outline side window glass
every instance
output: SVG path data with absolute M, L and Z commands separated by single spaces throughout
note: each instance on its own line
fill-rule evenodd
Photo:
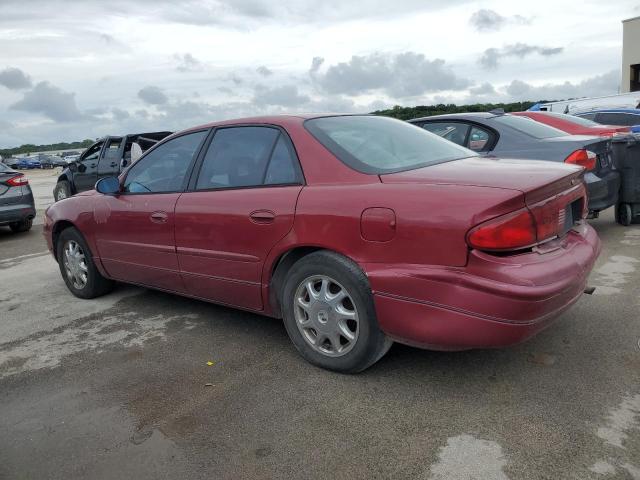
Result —
M 297 160 L 293 155 L 284 137 L 281 133 L 272 154 L 266 174 L 264 184 L 271 185 L 296 183 L 300 181 L 299 169 Z
M 203 161 L 196 185 L 197 190 L 220 188 L 241 187 L 262 185 L 269 159 L 277 139 L 280 134 L 278 129 L 266 127 L 230 127 L 219 129 L 216 133 Z
M 168 141 L 151 151 L 130 169 L 124 182 L 124 191 L 132 193 L 157 193 L 181 191 L 187 170 L 206 135 L 208 131 L 200 131 L 178 137 Z
M 466 137 L 469 129 L 469 125 L 458 122 L 428 122 L 423 125 L 423 128 L 461 146 L 465 146 Z
M 579 117 L 594 121 L 596 121 L 596 114 L 594 113 L 588 113 L 586 114 L 582 114 L 578 115 Z
M 484 151 L 486 150 L 489 144 L 490 138 L 491 138 L 489 132 L 476 126 L 473 126 L 470 132 L 468 144 L 468 148 L 477 152 Z
M 87 161 L 95 160 L 98 158 L 104 142 L 100 142 L 96 144 L 95 144 L 88 149 L 83 155 L 81 159 L 82 162 Z
M 105 161 L 112 161 L 117 159 L 120 146 L 121 146 L 122 139 L 118 138 L 113 138 L 115 139 L 110 139 L 105 149 L 104 156 L 103 156 Z

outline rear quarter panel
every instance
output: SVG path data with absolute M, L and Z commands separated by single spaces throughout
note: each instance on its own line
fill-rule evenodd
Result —
M 280 256 L 287 251 L 298 246 L 315 246 L 332 250 L 347 256 L 361 265 L 368 263 L 413 264 L 448 266 L 462 266 L 466 264 L 468 253 L 466 234 L 471 227 L 488 219 L 524 207 L 523 193 L 513 190 L 460 185 L 438 184 L 388 184 L 379 183 L 370 185 L 308 186 L 303 188 L 298 201 L 293 229 L 271 252 L 265 266 L 271 268 Z M 382 242 L 363 239 L 361 231 L 361 216 L 364 210 L 373 207 L 392 209 L 395 213 L 394 235 L 391 240 Z

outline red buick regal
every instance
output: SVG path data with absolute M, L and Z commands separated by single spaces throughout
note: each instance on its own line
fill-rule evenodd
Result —
M 317 366 L 344 372 L 360 372 L 381 358 L 394 341 L 425 348 L 449 350 L 507 346 L 521 341 L 540 331 L 581 296 L 601 245 L 595 232 L 584 220 L 587 206 L 582 168 L 558 163 L 485 158 L 416 126 L 390 118 L 362 115 L 294 115 L 244 119 L 208 124 L 175 134 L 158 144 L 119 176 L 100 179 L 94 190 L 57 202 L 47 210 L 44 232 L 68 289 L 76 296 L 89 299 L 108 293 L 117 280 L 282 318 L 291 340 L 303 357 Z

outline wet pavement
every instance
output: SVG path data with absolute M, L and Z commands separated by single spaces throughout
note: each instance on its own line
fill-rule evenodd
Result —
M 445 353 L 424 351 L 396 344 L 381 361 L 360 375 L 347 376 L 316 369 L 300 359 L 277 320 L 135 287 L 121 286 L 108 296 L 92 301 L 79 300 L 67 292 L 55 262 L 48 254 L 38 225 L 28 234 L 14 235 L 2 227 L 0 233 L 0 478 L 90 478 L 94 479 L 137 478 L 240 478 L 611 479 L 640 479 L 640 226 L 624 228 L 615 224 L 609 211 L 593 222 L 605 245 L 591 280 L 596 295 L 584 297 L 556 324 L 525 344 L 508 349 Z

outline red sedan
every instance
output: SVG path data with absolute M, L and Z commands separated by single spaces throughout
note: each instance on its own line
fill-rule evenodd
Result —
M 455 350 L 512 345 L 538 332 L 581 296 L 601 245 L 595 231 L 584 222 L 586 202 L 582 168 L 558 163 L 499 160 L 479 157 L 475 153 L 410 124 L 383 116 L 267 116 L 215 123 L 180 132 L 162 141 L 117 178 L 108 176 L 97 183 L 95 189 L 55 203 L 47 210 L 44 233 L 69 290 L 80 298 L 92 298 L 109 292 L 117 280 L 282 318 L 293 344 L 308 361 L 328 369 L 346 372 L 362 371 L 383 356 L 393 341 L 434 349 Z
M 603 136 L 610 137 L 617 134 L 627 134 L 631 132 L 629 127 L 609 125 L 603 125 L 584 118 L 555 112 L 533 111 L 525 111 L 521 112 L 514 112 L 513 115 L 521 116 L 525 116 L 539 122 L 556 128 L 570 134 L 575 135 Z

